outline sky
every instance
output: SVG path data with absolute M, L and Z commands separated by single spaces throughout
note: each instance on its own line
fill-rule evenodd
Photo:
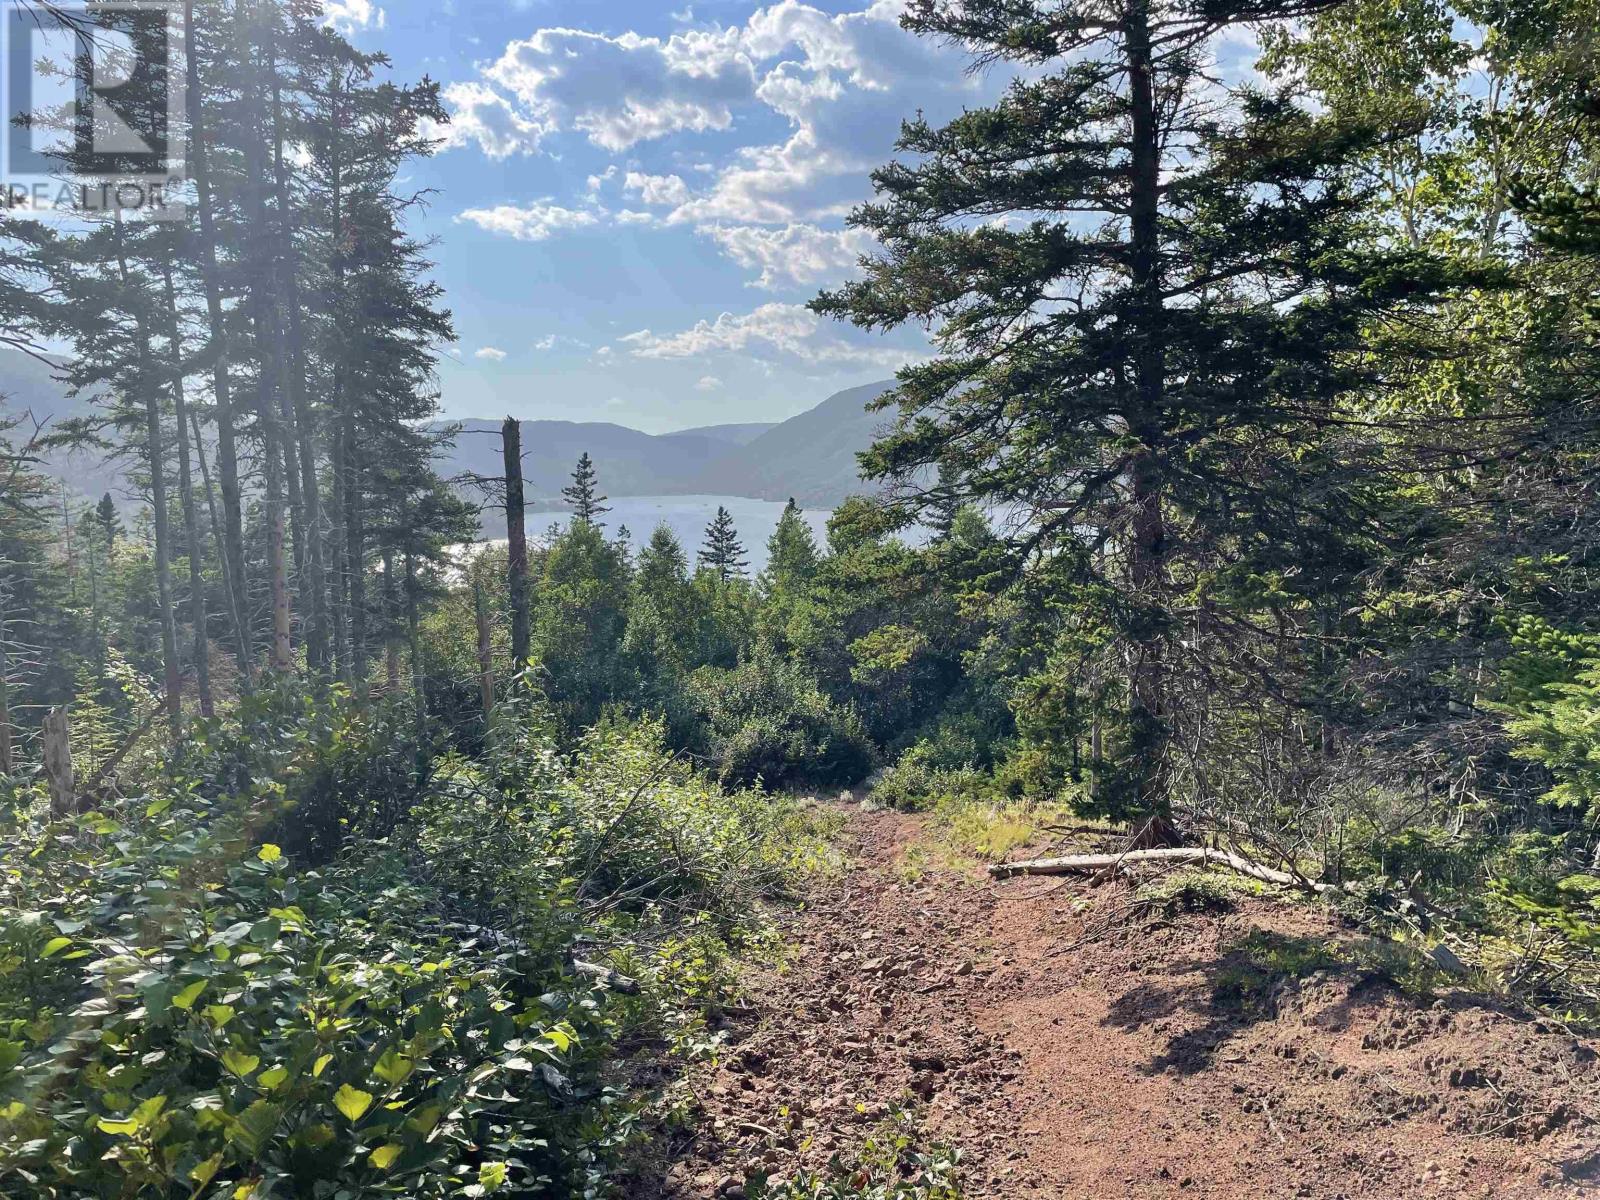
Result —
M 875 335 L 807 312 L 805 301 L 849 276 L 870 239 L 845 225 L 847 211 L 870 196 L 869 172 L 891 156 L 901 119 L 920 110 L 936 121 L 995 98 L 1004 80 L 970 73 L 960 51 L 909 35 L 898 26 L 901 0 L 751 3 L 732 0 L 329 0 L 328 14 L 360 47 L 389 53 L 397 80 L 438 79 L 453 117 L 438 155 L 409 169 L 406 183 L 432 192 L 417 231 L 429 238 L 459 338 L 439 370 L 445 416 L 610 421 L 653 432 L 721 422 L 782 420 L 842 388 L 885 378 L 928 346 L 918 329 Z

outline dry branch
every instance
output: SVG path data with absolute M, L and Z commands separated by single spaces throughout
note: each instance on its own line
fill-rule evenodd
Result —
M 1125 853 L 1084 854 L 992 864 L 988 872 L 996 878 L 1007 878 L 1019 875 L 1051 875 L 1112 873 L 1144 864 L 1217 865 L 1258 880 L 1320 893 L 1337 889 L 1337 885 L 1309 881 L 1295 874 L 1263 866 L 1234 853 L 1218 849 L 1201 847 L 1197 848 L 1159 848 L 1132 850 Z

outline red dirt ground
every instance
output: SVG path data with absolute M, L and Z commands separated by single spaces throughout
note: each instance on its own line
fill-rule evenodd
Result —
M 907 883 L 895 860 L 923 832 L 917 817 L 850 808 L 846 834 L 852 865 L 786 920 L 792 965 L 751 979 L 752 1013 L 735 1025 L 722 1062 L 696 1076 L 697 1127 L 660 1146 L 659 1172 L 634 1182 L 633 1197 L 740 1197 L 749 1174 L 786 1175 L 852 1149 L 891 1105 L 910 1100 L 929 1139 L 960 1148 L 967 1198 L 1244 1197 L 1382 1198 L 1600 1195 L 1600 1062 L 1595 1047 L 1554 1024 L 1467 993 L 1416 1002 L 1373 974 L 1346 965 L 1279 982 L 1249 971 L 1239 942 L 1308 936 L 1349 942 L 1358 937 L 1318 910 L 1246 897 L 1232 913 L 1115 919 L 1131 896 L 1124 885 L 1027 878 L 992 884 L 977 873 L 933 872 Z

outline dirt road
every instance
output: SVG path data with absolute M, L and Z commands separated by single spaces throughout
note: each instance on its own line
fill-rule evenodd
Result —
M 753 1011 L 735 1026 L 727 1055 L 695 1078 L 698 1112 L 692 1129 L 662 1146 L 658 1172 L 638 1184 L 637 1196 L 740 1196 L 760 1175 L 786 1176 L 852 1150 L 893 1105 L 909 1104 L 927 1138 L 960 1148 L 966 1197 L 1276 1197 L 1357 1198 L 1600 1195 L 1600 1068 L 1594 1047 L 1547 1023 L 1470 995 L 1410 998 L 1369 962 L 1370 945 L 1319 910 L 1246 896 L 1226 912 L 1164 913 L 1134 906 L 1126 885 L 1026 878 L 993 884 L 974 871 L 908 871 L 904 852 L 924 833 L 916 817 L 851 809 L 846 834 L 852 865 L 788 919 L 790 965 L 752 979 Z

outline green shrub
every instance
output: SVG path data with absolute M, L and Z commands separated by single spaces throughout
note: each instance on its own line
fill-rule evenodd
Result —
M 992 783 L 986 774 L 970 766 L 948 767 L 936 765 L 940 760 L 928 742 L 919 742 L 905 753 L 883 773 L 874 786 L 873 796 L 879 803 L 904 811 L 926 811 L 952 801 L 973 800 L 987 797 L 993 794 Z
M 759 649 L 733 669 L 701 668 L 690 677 L 690 698 L 700 720 L 699 747 L 714 765 L 719 779 L 727 787 L 745 787 L 760 781 L 768 787 L 833 787 L 851 785 L 866 776 L 874 762 L 874 750 L 855 712 L 830 700 L 800 665 L 785 661 L 769 650 Z
M 726 794 L 664 753 L 658 727 L 608 727 L 561 756 L 542 700 L 524 692 L 497 719 L 483 763 L 448 757 L 405 785 L 405 801 L 361 794 L 388 776 L 329 764 L 371 762 L 370 717 L 281 695 L 249 702 L 238 720 L 203 723 L 141 795 L 67 822 L 51 822 L 35 796 L 13 818 L 0 886 L 0 1193 L 47 1197 L 481 1196 L 488 1193 L 596 1195 L 635 1126 L 640 1104 L 610 1087 L 614 1062 L 643 1034 L 690 1052 L 706 1044 L 700 1006 L 726 985 L 728 947 L 757 945 L 767 934 L 758 903 L 822 856 L 813 824 L 796 806 L 768 797 Z M 402 814 L 389 838 L 364 837 L 315 871 L 262 834 L 322 808 L 367 821 L 375 802 Z M 574 963 L 604 948 L 615 966 L 640 978 L 641 995 L 623 997 Z

